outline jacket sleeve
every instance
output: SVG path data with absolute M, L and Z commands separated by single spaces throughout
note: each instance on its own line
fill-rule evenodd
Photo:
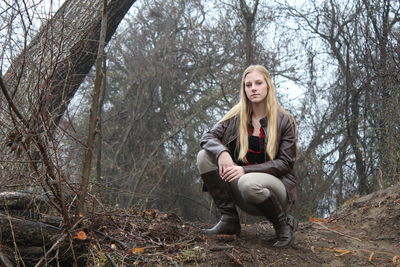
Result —
M 288 115 L 284 115 L 279 128 L 281 136 L 276 158 L 274 160 L 270 160 L 264 163 L 243 166 L 245 173 L 256 172 L 260 172 L 267 173 L 279 178 L 287 174 L 292 171 L 295 162 L 296 156 L 296 145 L 295 128 L 294 123 L 291 122 Z
M 225 151 L 230 152 L 230 151 L 227 146 L 226 146 L 222 143 L 222 139 L 226 130 L 228 123 L 228 121 L 222 121 L 224 122 L 220 122 L 213 126 L 211 130 L 207 131 L 202 137 L 200 142 L 200 146 L 214 155 L 217 160 L 221 153 Z

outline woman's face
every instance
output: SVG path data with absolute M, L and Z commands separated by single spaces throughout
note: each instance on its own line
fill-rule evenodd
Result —
M 259 103 L 263 102 L 266 98 L 268 93 L 268 89 L 267 84 L 262 74 L 256 71 L 249 72 L 246 76 L 244 81 L 245 91 L 247 97 L 251 103 Z

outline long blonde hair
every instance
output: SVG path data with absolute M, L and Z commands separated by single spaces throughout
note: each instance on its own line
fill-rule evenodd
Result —
M 266 99 L 266 114 L 268 122 L 267 135 L 268 141 L 267 139 L 266 152 L 271 160 L 276 157 L 278 146 L 277 142 L 278 128 L 278 113 L 279 111 L 287 113 L 279 103 L 278 103 L 276 95 L 276 90 L 271 77 L 267 69 L 260 65 L 250 65 L 244 72 L 242 78 L 239 102 L 232 108 L 228 112 L 220 121 L 224 121 L 237 115 L 239 116 L 239 120 L 240 122 L 238 130 L 238 140 L 239 152 L 238 159 L 243 162 L 247 163 L 246 155 L 248 150 L 248 126 L 251 119 L 252 111 L 252 106 L 245 93 L 245 79 L 248 73 L 255 71 L 262 74 L 267 84 L 267 89 L 268 91 Z

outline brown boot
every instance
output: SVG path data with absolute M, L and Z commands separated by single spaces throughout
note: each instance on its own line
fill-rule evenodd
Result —
M 297 230 L 298 221 L 291 215 L 287 216 L 285 211 L 282 206 L 277 196 L 271 190 L 271 196 L 267 200 L 255 205 L 259 210 L 263 212 L 264 216 L 270 221 L 271 221 L 275 230 L 277 237 L 277 241 L 272 246 L 280 248 L 282 247 L 286 247 L 292 244 L 294 240 L 293 232 Z
M 203 229 L 204 234 L 223 234 L 234 235 L 240 236 L 241 228 L 239 217 L 233 199 L 231 191 L 229 184 L 221 179 L 218 173 L 218 169 L 201 175 L 202 179 L 206 186 L 208 191 L 213 199 L 216 206 L 222 214 L 220 221 L 213 227 L 209 229 Z

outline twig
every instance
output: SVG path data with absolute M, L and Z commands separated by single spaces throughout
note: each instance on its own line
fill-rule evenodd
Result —
M 240 266 L 245 266 L 243 267 L 247 266 L 241 262 L 239 258 L 234 256 L 233 253 L 231 253 L 225 252 L 226 255 L 234 261 L 234 262 Z
M 77 259 L 74 248 L 73 243 L 73 239 L 70 232 L 68 232 L 69 241 L 72 255 L 73 261 L 73 267 L 78 267 L 77 260 Z
M 43 261 L 44 261 L 53 250 L 57 248 L 59 244 L 65 240 L 65 239 L 69 234 L 69 232 L 64 232 L 60 237 L 46 253 L 37 263 L 34 267 L 37 267 L 42 266 Z M 80 223 L 86 218 L 84 217 L 82 217 L 71 227 L 70 231 L 74 229 Z
M 28 161 L 18 160 L 10 160 L 0 159 L 0 162 L 11 163 L 43 163 L 43 161 L 35 160 Z
M 88 193 L 88 195 L 100 205 L 104 212 L 108 211 L 107 210 L 106 208 L 101 201 L 97 198 L 96 197 L 94 194 Z M 92 213 L 93 214 L 95 214 L 95 211 L 93 210 Z M 93 209 L 94 209 L 94 202 L 93 204 Z
M 33 187 L 37 187 L 40 185 L 30 184 L 13 184 L 11 185 L 2 185 L 2 188 L 18 188 L 28 186 Z
M 348 216 L 352 213 L 349 212 L 347 213 L 346 213 L 340 216 L 334 217 L 328 220 L 327 222 L 329 223 L 333 221 L 338 221 L 336 220 L 343 219 L 343 218 Z
M 361 242 L 362 240 L 358 238 L 342 233 L 335 230 L 330 229 L 324 225 L 318 222 L 316 222 L 314 223 L 323 227 L 323 228 L 327 230 L 338 234 L 352 239 L 356 240 Z
M 15 105 L 12 99 L 9 94 L 5 85 L 2 78 L 0 76 L 0 86 L 1 90 L 3 93 L 9 105 L 14 112 L 20 120 L 24 125 L 28 126 L 28 123 L 25 117 L 23 116 Z
M 24 265 L 25 267 L 25 264 L 23 260 L 22 259 L 19 249 L 17 245 L 16 240 L 14 229 L 11 219 L 11 217 L 7 209 L 7 216 L 11 231 L 13 242 L 14 248 L 17 255 L 15 256 L 17 256 L 21 259 L 23 267 Z
M 94 232 L 103 236 L 108 239 L 117 243 L 123 248 L 125 249 L 128 248 L 128 245 L 121 241 L 106 234 L 98 230 L 94 230 Z
M 34 267 L 37 267 L 42 266 L 43 261 L 44 261 L 51 252 L 56 248 L 57 248 L 60 243 L 64 241 L 64 240 L 68 235 L 67 233 L 63 233 L 60 237 L 46 253 L 39 261 Z
M 391 260 L 394 254 L 386 252 L 380 251 L 373 251 L 362 249 L 351 250 L 345 249 L 339 249 L 322 247 L 318 247 L 318 249 L 324 250 L 332 252 L 337 252 L 341 254 L 335 254 L 337 257 L 350 254 L 354 256 L 362 259 L 366 259 L 369 263 L 375 266 L 379 266 L 374 263 L 373 264 L 372 259 L 376 261 L 384 261 L 389 262 L 393 261 Z M 380 253 L 388 255 L 389 255 L 389 258 L 381 258 L 376 255 Z M 357 254 L 357 253 L 361 253 L 359 252 L 365 252 L 369 253 L 369 256 L 365 256 Z M 395 256 L 393 257 L 398 257 L 396 256 Z
M 107 258 L 113 267 L 118 267 L 118 266 L 112 258 L 108 253 L 105 253 L 106 258 Z

